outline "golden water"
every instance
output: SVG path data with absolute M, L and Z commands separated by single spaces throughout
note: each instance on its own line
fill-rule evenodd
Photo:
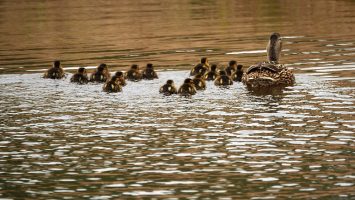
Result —
M 87 0 L 69 1 L 15 1 L 5 0 L 0 3 L 0 198 L 17 199 L 105 199 L 150 198 L 175 199 L 179 198 L 230 199 L 306 199 L 317 198 L 350 199 L 355 197 L 354 174 L 354 117 L 355 25 L 355 1 L 310 1 L 306 0 L 262 1 L 201 1 L 187 0 L 157 1 L 91 1 Z M 280 32 L 283 37 L 283 51 L 281 61 L 295 71 L 297 84 L 277 94 L 260 96 L 249 92 L 242 84 L 236 83 L 228 89 L 220 89 L 209 82 L 206 89 L 190 99 L 176 96 L 164 97 L 158 93 L 159 87 L 168 79 L 174 79 L 178 86 L 189 75 L 188 70 L 204 56 L 223 67 L 233 58 L 246 67 L 265 59 L 265 47 L 270 32 Z M 69 83 L 70 73 L 65 80 L 47 80 L 40 78 L 44 70 L 49 67 L 54 59 L 60 59 L 67 72 L 71 73 L 79 66 L 92 67 L 106 62 L 112 71 L 125 70 L 133 63 L 143 66 L 150 61 L 159 71 L 160 80 L 131 82 L 118 94 L 104 94 L 101 85 L 92 84 L 79 86 Z

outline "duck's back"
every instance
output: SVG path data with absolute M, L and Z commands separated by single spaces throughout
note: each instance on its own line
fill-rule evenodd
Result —
M 77 73 L 73 75 L 71 79 L 71 82 L 82 84 L 88 83 L 88 79 L 87 75 Z
M 51 68 L 45 73 L 44 78 L 56 79 L 60 79 L 64 77 L 65 73 L 64 75 L 64 70 L 61 68 L 57 68 L 53 67 Z
M 249 67 L 249 68 L 245 74 L 242 79 L 242 82 L 249 86 L 256 87 L 265 87 L 282 86 L 286 86 L 293 85 L 295 82 L 295 78 L 293 74 L 293 72 L 283 65 L 276 63 L 264 62 L 257 65 Z
M 110 77 L 109 73 L 106 73 L 98 71 L 96 72 L 94 72 L 91 76 L 91 81 L 98 82 L 106 82 Z

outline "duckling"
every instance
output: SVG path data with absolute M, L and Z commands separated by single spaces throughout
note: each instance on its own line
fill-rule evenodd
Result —
M 177 94 L 177 90 L 176 88 L 173 80 L 167 80 L 166 84 L 165 84 L 162 86 L 161 87 L 159 91 L 159 92 L 165 94 L 163 95 L 168 95 Z
M 151 80 L 156 79 L 158 79 L 158 76 L 156 72 L 154 71 L 153 64 L 149 63 L 148 63 L 145 70 L 143 71 L 142 75 L 143 79 Z
M 115 74 L 116 78 L 117 76 L 119 80 L 121 86 L 126 86 L 126 81 L 125 80 L 124 73 L 121 71 L 117 71 Z
M 101 64 L 97 67 L 96 71 L 91 74 L 90 81 L 93 82 L 100 82 L 100 83 L 108 81 L 111 76 L 108 70 L 108 68 L 106 64 Z
M 233 81 L 232 80 L 227 74 L 225 71 L 220 71 L 220 74 L 216 79 L 214 83 L 217 86 L 222 86 L 233 85 Z
M 243 69 L 243 65 L 237 65 L 237 70 L 232 76 L 233 81 L 240 82 L 242 81 L 242 78 L 244 73 L 242 67 Z
M 185 78 L 184 84 L 179 88 L 178 93 L 183 96 L 188 96 L 193 95 L 197 93 L 196 89 L 191 78 L 187 78 L 186 80 Z
M 44 75 L 43 74 L 43 78 L 57 79 L 61 79 L 61 78 L 65 77 L 65 73 L 63 67 L 62 69 L 61 64 L 59 60 L 55 60 L 57 61 L 54 61 L 53 66 L 54 67 L 52 67 L 46 71 Z
M 206 84 L 202 74 L 197 74 L 192 81 L 193 81 L 194 85 L 197 91 L 198 90 L 205 90 L 206 88 Z
M 269 40 L 267 47 L 267 54 L 268 62 L 262 62 L 256 65 L 249 67 L 246 73 L 242 78 L 242 82 L 247 85 L 248 88 L 253 89 L 257 89 L 264 88 L 268 89 L 273 88 L 289 86 L 295 84 L 295 78 L 292 71 L 285 66 L 279 63 L 280 56 L 282 47 L 281 37 L 279 33 L 272 33 Z
M 201 58 L 201 62 L 194 67 L 190 72 L 190 76 L 194 76 L 198 74 L 205 74 L 208 70 L 209 72 L 210 65 L 209 67 L 208 59 L 206 57 L 202 57 L 204 58 Z
M 217 66 L 218 65 L 214 64 L 211 66 L 211 70 L 205 75 L 205 80 L 210 81 L 214 81 L 217 77 L 218 75 Z
M 121 92 L 122 90 L 122 88 L 120 84 L 119 77 L 115 76 L 114 75 L 111 79 L 111 80 L 108 81 L 104 84 L 103 89 L 104 92 L 113 93 Z
M 74 83 L 83 84 L 87 84 L 89 81 L 89 79 L 87 75 L 86 69 L 84 67 L 80 67 L 77 72 L 78 73 L 76 73 L 71 77 L 70 81 Z
M 234 73 L 235 73 L 237 65 L 237 61 L 233 60 L 232 59 L 229 63 L 229 65 L 225 70 L 228 76 L 230 76 Z
M 142 74 L 139 69 L 139 66 L 135 64 L 134 63 L 131 67 L 131 69 L 127 71 L 125 75 L 126 79 L 127 79 L 131 81 L 140 81 L 142 78 Z

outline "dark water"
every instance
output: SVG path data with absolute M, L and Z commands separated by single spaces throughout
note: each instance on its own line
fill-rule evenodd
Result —
M 129 198 L 192 199 L 350 199 L 355 197 L 354 129 L 355 33 L 355 1 L 349 1 L 112 1 L 0 1 L 0 199 L 125 199 Z M 203 56 L 209 56 L 210 62 L 225 66 L 230 59 L 235 59 L 246 67 L 265 59 L 265 47 L 269 34 L 276 31 L 283 35 L 284 49 L 281 60 L 295 71 L 297 84 L 280 93 L 262 96 L 251 93 L 241 84 L 237 83 L 227 89 L 217 88 L 210 82 L 205 90 L 190 99 L 177 96 L 163 97 L 158 92 L 159 87 L 168 79 L 174 79 L 178 86 L 188 75 L 188 69 Z M 160 79 L 135 83 L 129 82 L 121 94 L 104 94 L 101 85 L 92 84 L 79 86 L 69 83 L 70 74 L 65 80 L 46 80 L 39 77 L 54 59 L 61 59 L 68 72 L 72 72 L 79 66 L 94 66 L 103 62 L 108 63 L 111 70 L 126 70 L 133 62 L 142 65 L 151 62 L 158 67 Z

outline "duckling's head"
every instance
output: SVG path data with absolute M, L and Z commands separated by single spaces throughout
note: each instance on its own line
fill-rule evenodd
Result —
M 231 66 L 236 66 L 237 65 L 237 61 L 233 60 L 232 59 L 229 63 L 229 66 L 233 67 Z
M 115 76 L 120 77 L 124 76 L 123 75 L 123 72 L 121 71 L 117 71 L 115 74 Z
M 148 69 L 153 69 L 153 64 L 149 63 L 148 63 L 146 67 Z
M 201 59 L 201 63 L 204 64 L 206 64 L 208 61 L 207 57 L 202 57 Z
M 136 70 L 138 70 L 138 65 L 137 64 L 133 64 L 131 67 L 131 69 Z
M 223 70 L 219 72 L 220 75 L 223 76 L 221 75 L 226 75 L 226 71 Z
M 193 82 L 191 78 L 186 78 L 184 82 L 186 84 L 191 84 Z
M 174 83 L 174 81 L 169 79 L 170 80 L 167 80 L 166 84 L 169 85 L 173 85 Z
M 237 65 L 237 69 L 240 70 L 243 68 L 243 65 Z
M 211 71 L 216 71 L 217 67 L 216 63 L 215 65 L 214 63 L 211 67 Z
M 111 82 L 118 82 L 119 81 L 119 77 L 115 76 L 114 75 L 111 79 Z
M 87 73 L 86 72 L 86 69 L 84 67 L 80 67 L 78 70 L 78 73 L 83 74 Z
M 267 54 L 269 62 L 274 62 L 278 63 L 280 57 L 282 45 L 281 37 L 279 33 L 272 33 L 270 37 L 269 42 L 267 46 Z
M 60 62 L 59 60 L 55 60 L 53 64 L 54 67 L 56 68 L 60 68 L 61 63 Z
M 105 70 L 105 64 L 100 64 L 97 69 L 97 71 L 102 72 Z

